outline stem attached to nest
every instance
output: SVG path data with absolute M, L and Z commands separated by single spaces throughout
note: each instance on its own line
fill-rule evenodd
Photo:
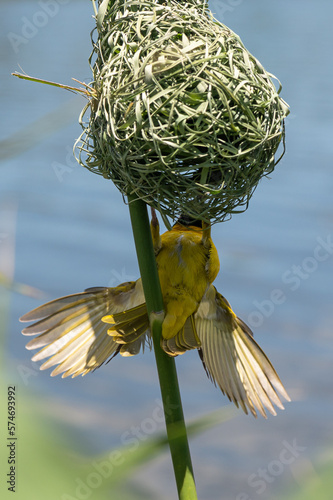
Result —
M 197 496 L 186 430 L 176 370 L 175 361 L 164 352 L 160 345 L 163 317 L 163 300 L 158 275 L 149 222 L 146 205 L 143 201 L 133 195 L 128 197 L 130 214 L 137 255 L 148 312 L 150 320 L 153 342 L 164 410 L 167 433 L 178 491 L 179 500 L 196 500 Z

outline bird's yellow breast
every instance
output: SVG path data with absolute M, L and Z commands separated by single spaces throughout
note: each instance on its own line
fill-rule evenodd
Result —
M 208 249 L 204 245 L 202 239 L 202 231 L 197 228 L 185 228 L 181 225 L 179 230 L 174 229 L 163 234 L 161 248 L 157 256 L 157 264 L 166 314 L 163 331 L 163 337 L 169 338 L 176 334 L 183 325 L 187 318 L 196 311 L 207 288 L 215 278 L 219 270 L 219 261 L 216 249 L 212 241 Z

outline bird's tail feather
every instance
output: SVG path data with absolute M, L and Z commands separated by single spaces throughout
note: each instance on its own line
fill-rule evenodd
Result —
M 184 325 L 180 331 L 173 338 L 167 339 L 161 338 L 161 346 L 164 351 L 171 356 L 175 356 L 180 355 L 191 349 L 198 349 L 201 345 L 201 343 L 197 333 L 194 319 L 194 315 L 191 315 L 186 321 Z

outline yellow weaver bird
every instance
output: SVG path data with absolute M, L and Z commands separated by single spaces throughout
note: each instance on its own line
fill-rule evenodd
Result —
M 273 415 L 277 415 L 273 405 L 284 409 L 278 393 L 288 401 L 291 401 L 270 361 L 253 338 L 251 330 L 235 315 L 229 303 L 212 284 L 219 271 L 219 260 L 217 251 L 212 241 L 210 228 L 207 224 L 182 218 L 170 230 L 160 236 L 158 219 L 152 209 L 151 230 L 164 304 L 165 314 L 162 326 L 161 348 L 170 356 L 177 356 L 192 348 L 198 350 L 207 375 L 236 406 L 257 416 L 257 411 L 266 418 L 265 406 Z M 136 355 L 147 344 L 151 349 L 151 334 L 141 279 L 134 282 L 126 282 L 114 288 L 98 287 L 88 288 L 84 292 L 59 298 L 34 309 L 20 318 L 22 322 L 36 321 L 21 331 L 25 335 L 38 335 L 27 344 L 27 350 L 41 348 L 32 358 L 36 362 L 48 358 L 39 368 L 44 369 L 58 365 L 52 372 L 52 376 L 62 373 L 62 377 L 84 375 L 96 369 L 119 353 L 123 356 Z

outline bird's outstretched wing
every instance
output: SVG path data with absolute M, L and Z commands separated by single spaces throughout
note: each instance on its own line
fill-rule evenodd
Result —
M 282 395 L 288 402 L 290 399 L 270 361 L 254 339 L 251 331 L 244 322 L 235 315 L 226 299 L 211 285 L 203 298 L 195 315 L 195 323 L 197 334 L 201 342 L 199 353 L 207 373 L 213 382 L 218 385 L 224 394 L 247 414 L 249 409 L 253 415 L 257 417 L 257 411 L 266 418 L 265 406 L 271 414 L 276 415 L 273 404 L 282 409 L 284 408 L 278 394 Z
M 62 373 L 62 377 L 84 375 L 100 366 L 118 353 L 124 356 L 136 355 L 144 345 L 146 336 L 142 335 L 148 329 L 149 325 L 141 282 L 141 281 L 123 283 L 115 288 L 104 288 L 100 287 L 90 288 L 81 293 L 60 298 L 47 303 L 31 311 L 20 318 L 21 322 L 35 321 L 37 322 L 21 330 L 24 335 L 38 335 L 27 344 L 26 348 L 30 350 L 41 348 L 33 357 L 32 361 L 38 361 L 50 358 L 41 365 L 40 369 L 46 369 L 53 366 L 58 365 L 50 375 L 54 376 Z M 132 320 L 136 316 L 141 328 L 141 336 L 132 339 L 124 345 L 120 345 L 107 333 L 110 326 L 102 321 L 103 316 L 120 313 L 127 309 L 131 310 Z

